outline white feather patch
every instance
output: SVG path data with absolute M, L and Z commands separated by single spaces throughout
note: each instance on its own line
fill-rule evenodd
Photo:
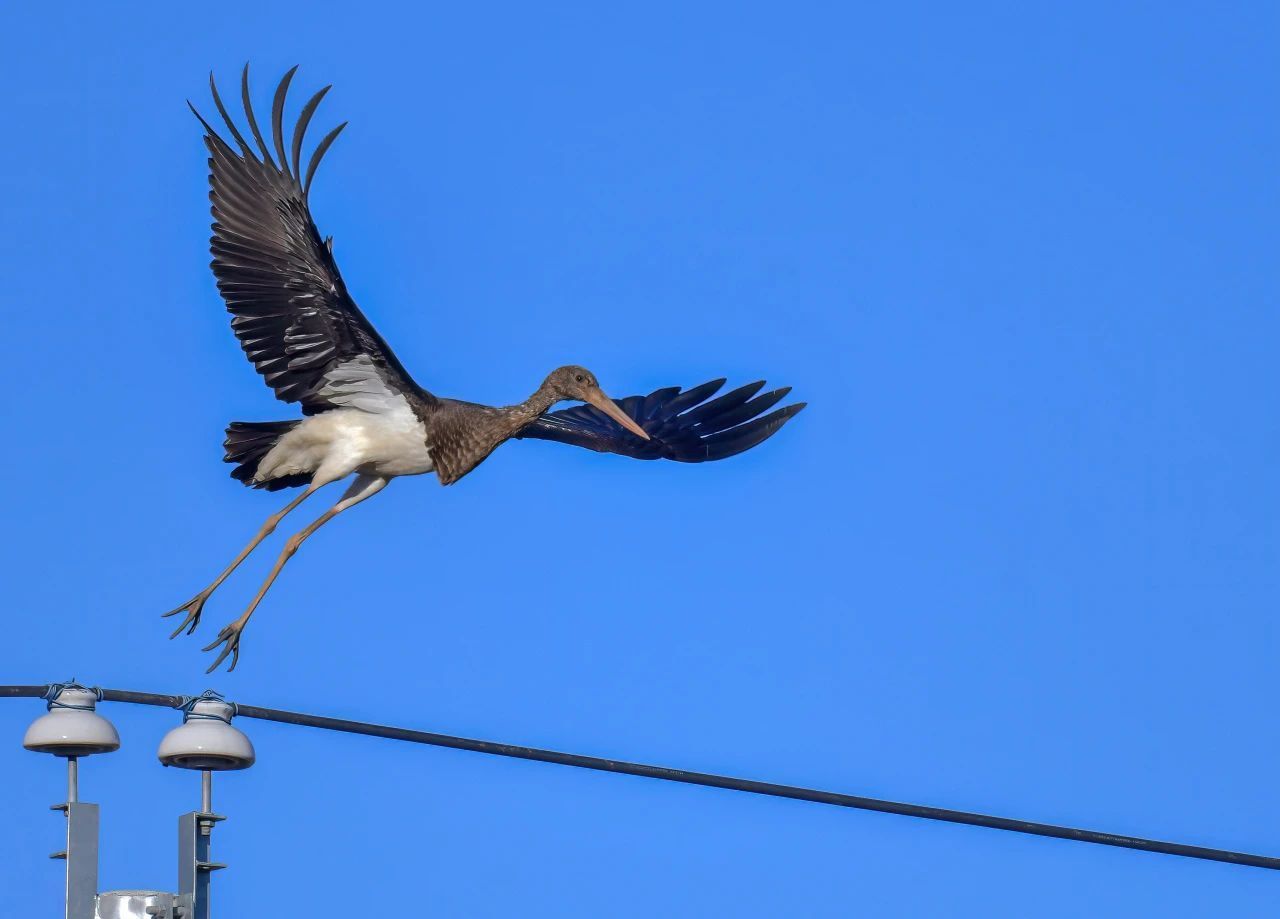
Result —
M 403 396 L 389 388 L 373 362 L 367 355 L 361 355 L 336 366 L 325 374 L 324 384 L 317 394 L 320 399 L 330 404 L 376 414 L 386 414 L 404 406 Z

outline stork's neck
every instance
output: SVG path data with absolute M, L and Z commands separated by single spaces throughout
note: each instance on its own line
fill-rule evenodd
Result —
M 514 421 L 518 421 L 520 428 L 535 420 L 562 399 L 548 383 L 544 382 L 528 399 L 507 409 Z
M 443 483 L 448 484 L 462 477 L 482 461 L 498 446 L 535 420 L 561 398 L 545 383 L 524 402 L 502 408 L 448 400 L 443 400 L 428 420 L 427 440 L 436 471 Z

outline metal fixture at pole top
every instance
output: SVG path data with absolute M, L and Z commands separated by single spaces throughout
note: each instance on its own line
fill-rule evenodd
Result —
M 63 850 L 53 853 L 50 858 L 65 860 L 65 919 L 97 919 L 98 851 L 99 806 L 79 801 L 79 757 L 112 752 L 120 747 L 119 735 L 113 725 L 94 710 L 102 694 L 100 690 L 83 686 L 73 681 L 51 684 L 44 694 L 48 711 L 29 726 L 24 736 L 23 745 L 27 750 L 67 758 L 67 791 L 65 803 L 53 805 L 51 809 L 62 811 L 66 820 L 66 844 Z
M 23 739 L 28 750 L 64 757 L 67 761 L 67 801 L 53 807 L 66 815 L 67 845 L 51 857 L 66 860 L 66 919 L 210 919 L 209 877 L 212 872 L 224 866 L 209 860 L 212 826 L 225 818 L 212 812 L 212 772 L 245 769 L 255 762 L 255 752 L 249 739 L 230 723 L 237 708 L 212 691 L 177 701 L 183 712 L 183 723 L 166 734 L 157 752 L 162 764 L 201 772 L 201 808 L 179 817 L 179 876 L 177 893 L 143 890 L 98 891 L 99 805 L 79 801 L 79 758 L 118 749 L 121 742 L 114 726 L 94 710 L 104 691 L 72 682 L 49 685 L 42 694 L 47 701 L 47 712 L 30 725 Z

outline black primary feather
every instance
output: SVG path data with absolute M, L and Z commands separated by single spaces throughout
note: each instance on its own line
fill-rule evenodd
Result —
M 297 64 L 285 74 L 278 86 L 273 99 L 272 116 L 273 136 L 280 169 L 286 176 L 290 175 L 288 163 L 285 153 L 283 133 L 283 110 L 289 86 L 298 69 Z
M 249 65 L 247 61 L 242 71 L 241 84 L 241 90 L 242 102 L 251 131 L 259 148 L 264 162 L 274 165 L 264 141 L 252 108 L 249 81 Z
M 720 378 L 682 392 L 678 387 L 660 389 L 646 396 L 632 396 L 616 401 L 620 408 L 643 428 L 651 439 L 646 441 L 627 431 L 595 407 L 583 405 L 544 414 L 517 433 L 515 437 L 553 440 L 601 452 L 614 453 L 640 459 L 667 459 L 692 463 L 720 460 L 752 448 L 775 434 L 788 420 L 804 408 L 807 403 L 795 403 L 764 415 L 790 392 L 789 386 L 758 395 L 764 381 L 747 385 L 707 402 L 726 382 Z
M 306 103 L 300 115 L 294 131 L 292 143 L 292 168 L 293 176 L 297 179 L 300 175 L 300 154 L 307 128 L 314 113 L 320 102 L 333 86 L 329 85 L 322 88 Z

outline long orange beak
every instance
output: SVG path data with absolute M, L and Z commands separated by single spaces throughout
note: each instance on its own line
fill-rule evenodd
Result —
M 586 395 L 586 401 L 603 412 L 627 430 L 645 440 L 650 440 L 649 435 L 629 416 L 624 412 L 597 387 Z

